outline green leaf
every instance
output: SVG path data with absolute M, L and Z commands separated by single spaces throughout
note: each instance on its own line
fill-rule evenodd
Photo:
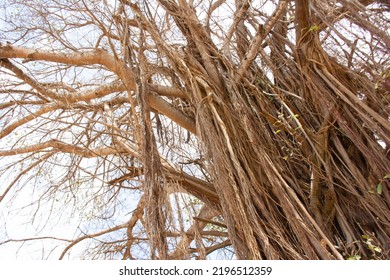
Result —
M 376 190 L 379 195 L 381 195 L 383 190 L 382 182 L 381 184 L 380 182 L 377 186 Z
M 372 240 L 370 236 L 368 235 L 362 235 L 362 238 L 368 241 Z
M 288 118 L 297 119 L 299 116 L 299 114 L 296 114 L 288 116 Z
M 310 29 L 310 31 L 317 31 L 319 29 L 317 25 L 313 25 Z
M 373 246 L 373 250 L 379 253 L 383 252 L 382 251 L 381 248 L 377 247 L 378 246 Z
M 350 257 L 346 260 L 360 260 L 361 258 L 361 256 L 359 255 L 355 255 Z
M 389 179 L 390 177 L 390 173 L 386 174 L 383 178 L 384 179 Z

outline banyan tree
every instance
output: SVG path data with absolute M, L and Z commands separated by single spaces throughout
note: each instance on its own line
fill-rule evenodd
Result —
M 41 244 L 48 253 L 41 257 L 105 259 L 204 259 L 209 258 L 271 259 L 388 259 L 390 255 L 390 51 L 390 1 L 251 0 L 166 0 L 146 1 L 116 0 L 109 1 L 77 0 L 3 0 L 0 19 L 0 207 L 9 219 L 1 224 L 0 249 L 15 243 L 24 248 L 29 244 Z M 35 230 L 13 236 L 8 225 L 28 212 L 26 218 Z M 48 231 L 65 226 L 73 229 L 72 234 L 59 231 Z

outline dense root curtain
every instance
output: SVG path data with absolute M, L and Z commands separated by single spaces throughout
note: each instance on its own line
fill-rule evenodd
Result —
M 194 10 L 186 3 L 175 4 L 170 1 L 159 1 L 173 18 L 187 40 L 186 60 L 197 62 L 186 66 L 190 69 L 181 73 L 191 93 L 191 100 L 196 108 L 196 122 L 199 135 L 210 159 L 210 170 L 228 228 L 229 237 L 240 259 L 340 259 L 346 257 L 341 254 L 344 250 L 364 252 L 368 257 L 372 251 L 363 242 L 354 243 L 363 236 L 373 238 L 385 257 L 389 251 L 389 194 L 372 194 L 373 185 L 388 173 L 389 159 L 385 149 L 380 146 L 378 139 L 388 147 L 390 127 L 387 110 L 378 103 L 378 92 L 365 75 L 351 71 L 325 52 L 321 45 L 318 29 L 320 25 L 326 23 L 316 16 L 310 6 L 320 4 L 313 1 L 301 0 L 294 2 L 295 26 L 295 48 L 288 59 L 281 44 L 286 39 L 286 17 L 289 1 L 280 1 L 267 21 L 261 25 L 249 44 L 244 41 L 249 37 L 238 18 L 236 28 L 241 30 L 237 35 L 237 46 L 244 45 L 246 51 L 240 55 L 238 65 L 220 53 L 205 30 L 199 25 Z M 274 60 L 265 62 L 270 68 L 275 70 L 273 85 L 254 61 L 257 56 L 262 56 L 264 40 L 271 32 L 273 36 L 268 40 Z M 248 3 L 236 1 L 237 9 L 249 9 Z M 369 104 L 359 99 L 360 92 L 373 101 Z M 179 70 L 181 61 L 175 61 Z

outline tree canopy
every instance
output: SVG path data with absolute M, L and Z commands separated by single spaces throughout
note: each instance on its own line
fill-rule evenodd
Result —
M 0 235 L 0 250 L 9 243 L 53 241 L 44 244 L 45 252 L 41 257 L 104 259 L 196 259 L 219 258 L 259 259 L 388 259 L 390 255 L 390 109 L 390 1 L 248 0 L 167 0 L 145 1 L 115 0 L 35 0 L 29 1 L 3 0 L 0 21 L 0 207 L 5 211 L 18 205 L 19 212 L 9 211 L 8 219 L 26 212 L 36 234 L 17 238 L 6 234 Z M 61 227 L 77 215 L 78 221 L 72 235 L 57 234 L 42 235 L 43 229 Z M 3 221 L 2 231 L 7 232 L 7 221 Z

